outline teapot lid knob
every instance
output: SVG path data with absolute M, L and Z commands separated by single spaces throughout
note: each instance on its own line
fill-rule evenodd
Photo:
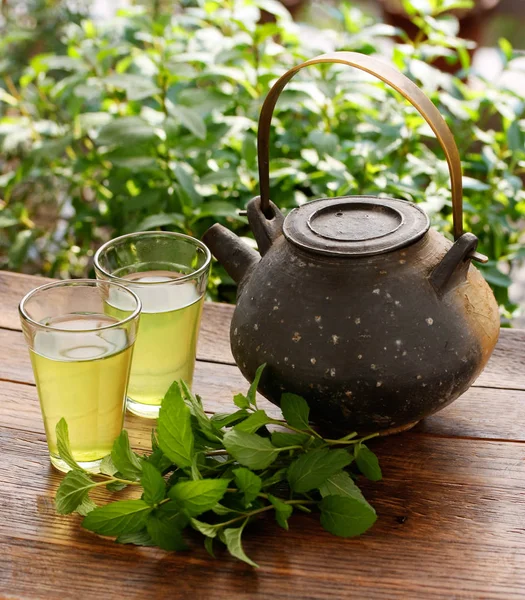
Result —
M 291 211 L 285 219 L 283 230 L 285 236 L 291 243 L 308 250 L 323 254 L 337 256 L 363 256 L 380 254 L 404 247 L 418 240 L 428 231 L 430 224 L 429 219 L 425 212 L 415 204 L 402 200 L 369 196 L 353 196 L 349 197 L 327 198 L 309 202 Z

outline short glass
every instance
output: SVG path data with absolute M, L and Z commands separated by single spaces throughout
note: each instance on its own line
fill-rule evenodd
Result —
M 60 458 L 57 447 L 56 425 L 63 417 L 67 422 L 73 458 L 85 469 L 91 472 L 98 472 L 102 458 L 111 452 L 113 443 L 122 430 L 132 353 L 138 327 L 141 303 L 138 297 L 126 287 L 113 283 L 90 280 L 70 280 L 44 285 L 28 293 L 21 301 L 19 309 L 23 331 L 28 344 L 42 412 L 51 462 L 60 471 L 66 472 L 71 469 Z M 113 315 L 112 306 L 116 303 L 123 307 L 118 317 Z
M 192 385 L 201 315 L 211 261 L 210 251 L 203 243 L 189 236 L 168 232 L 140 232 L 122 236 L 104 244 L 95 254 L 95 270 L 98 278 L 117 282 L 125 285 L 136 293 L 142 301 L 142 314 L 133 359 L 128 394 L 127 408 L 133 413 L 143 417 L 156 418 L 159 412 L 161 401 L 173 381 L 184 380 L 188 385 Z M 117 318 L 121 314 L 119 307 L 115 304 L 113 313 Z

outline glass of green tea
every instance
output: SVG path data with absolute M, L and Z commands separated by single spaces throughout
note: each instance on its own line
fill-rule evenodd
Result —
M 173 381 L 184 380 L 191 388 L 195 363 L 199 328 L 211 259 L 210 251 L 202 242 L 182 234 L 167 232 L 140 232 L 122 236 L 104 244 L 95 254 L 95 268 L 98 279 L 114 281 L 124 285 L 135 292 L 142 302 L 142 314 L 134 352 L 128 393 L 127 408 L 133 413 L 143 417 L 156 418 L 159 412 L 161 401 Z M 110 313 L 120 319 L 121 308 L 115 303 Z
M 90 472 L 98 472 L 102 458 L 111 452 L 113 443 L 122 430 L 132 353 L 138 327 L 141 303 L 133 291 L 119 284 L 92 280 L 70 280 L 43 285 L 24 296 L 19 307 L 22 328 L 28 344 L 42 412 L 51 462 L 60 471 L 67 472 L 71 468 L 60 458 L 57 447 L 56 425 L 63 417 L 67 422 L 72 453 L 79 465 Z M 112 308 L 116 302 L 122 307 L 119 316 L 114 316 Z

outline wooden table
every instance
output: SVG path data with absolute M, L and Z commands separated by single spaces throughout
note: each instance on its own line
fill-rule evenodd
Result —
M 45 281 L 39 278 L 0 272 L 0 598 L 155 598 L 228 599 L 239 598 L 356 599 L 500 598 L 506 600 L 525 597 L 525 331 L 503 330 L 493 358 L 475 386 L 457 402 L 407 433 L 379 440 L 372 445 L 383 467 L 384 481 L 364 485 L 364 493 L 377 510 L 379 519 L 371 531 L 356 539 L 339 539 L 322 530 L 315 515 L 293 516 L 289 533 L 279 528 L 270 517 L 251 527 L 245 543 L 247 552 L 261 567 L 258 572 L 220 552 L 215 561 L 198 545 L 187 553 L 168 553 L 158 549 L 124 546 L 96 536 L 80 528 L 80 516 L 56 516 L 52 498 L 61 478 L 49 465 L 44 433 L 29 360 L 18 319 L 17 305 L 23 294 Z M 233 307 L 208 303 L 205 310 L 198 355 L 195 388 L 203 397 L 208 411 L 223 410 L 235 393 L 248 387 L 233 362 L 228 343 L 228 325 Z M 128 416 L 125 422 L 135 447 L 149 449 L 151 422 Z

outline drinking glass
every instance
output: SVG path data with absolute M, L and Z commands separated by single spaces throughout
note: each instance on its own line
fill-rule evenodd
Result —
M 21 301 L 19 309 L 23 331 L 28 344 L 42 412 L 51 462 L 60 471 L 67 472 L 71 468 L 60 458 L 57 447 L 56 425 L 63 417 L 67 422 L 73 457 L 83 468 L 91 472 L 98 472 L 101 459 L 111 452 L 113 443 L 122 430 L 132 353 L 139 321 L 141 302 L 132 291 L 119 284 L 92 280 L 70 280 L 44 285 L 28 293 Z M 123 308 L 117 318 L 110 309 L 116 302 Z
M 104 244 L 95 254 L 95 269 L 98 278 L 118 282 L 133 290 L 142 301 L 142 314 L 134 352 L 128 394 L 127 408 L 133 413 L 143 417 L 156 418 L 159 412 L 161 401 L 174 380 L 183 380 L 191 387 L 196 356 L 198 333 L 211 259 L 210 251 L 202 242 L 182 234 L 167 232 L 140 232 L 122 236 Z M 119 318 L 121 308 L 115 303 L 111 313 Z

